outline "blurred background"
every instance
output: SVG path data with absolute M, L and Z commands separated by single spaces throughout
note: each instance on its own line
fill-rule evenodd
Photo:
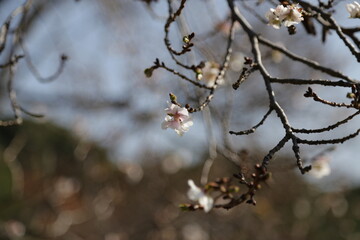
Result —
M 243 66 L 244 56 L 251 56 L 247 37 L 241 29 L 237 30 L 232 59 L 225 83 L 217 91 L 210 107 L 202 112 L 193 114 L 194 126 L 180 138 L 173 130 L 161 130 L 169 93 L 174 92 L 181 103 L 197 104 L 206 94 L 165 71 L 156 70 L 151 78 L 144 77 L 144 69 L 151 66 L 155 58 L 182 72 L 171 60 L 164 44 L 164 25 L 168 13 L 166 1 L 116 0 L 68 0 L 60 1 L 38 0 L 31 3 L 23 30 L 23 42 L 33 66 L 40 75 L 46 77 L 57 71 L 60 54 L 65 54 L 69 59 L 59 77 L 54 81 L 43 83 L 38 80 L 28 62 L 22 59 L 18 62 L 13 82 L 19 104 L 29 111 L 44 114 L 43 118 L 25 117 L 24 125 L 0 128 L 0 239 L 102 239 L 106 240 L 159 239 L 170 240 L 275 239 L 338 239 L 353 240 L 360 239 L 359 157 L 357 151 L 360 139 L 351 140 L 324 155 L 331 164 L 332 174 L 321 179 L 299 174 L 290 145 L 286 147 L 273 159 L 269 168 L 273 177 L 257 196 L 257 206 L 243 205 L 230 210 L 215 209 L 208 214 L 201 212 L 181 212 L 177 205 L 190 202 L 186 196 L 188 178 L 199 184 L 204 181 L 204 172 L 209 171 L 208 179 L 212 180 L 250 169 L 283 137 L 283 130 L 277 116 L 271 116 L 263 126 L 250 136 L 231 136 L 226 132 L 248 129 L 257 123 L 267 111 L 268 101 L 262 78 L 256 72 L 235 92 L 230 85 L 236 81 Z M 184 13 L 172 27 L 170 37 L 174 47 L 180 50 L 183 36 L 195 32 L 195 50 L 181 60 L 191 64 L 206 60 L 220 63 L 225 53 L 226 41 L 229 32 L 228 11 L 226 1 L 197 0 L 187 2 Z M 326 66 L 339 70 L 356 79 L 358 73 L 357 64 L 334 34 L 328 35 L 325 44 L 321 42 L 321 27 L 315 36 L 307 34 L 301 24 L 297 28 L 297 34 L 290 36 L 285 29 L 275 30 L 252 15 L 252 8 L 262 17 L 272 5 L 265 2 L 258 6 L 255 0 L 239 5 L 256 31 L 300 55 L 316 60 Z M 354 112 L 347 109 L 334 109 L 317 104 L 302 96 L 308 86 L 273 85 L 274 89 L 293 126 L 297 128 L 315 128 L 327 126 Z M 278 52 L 263 47 L 264 62 L 273 76 L 286 77 L 335 79 L 293 62 Z M 321 97 L 333 101 L 350 102 L 345 96 L 349 89 L 312 87 Z M 3 119 L 11 118 L 12 112 L 6 86 L 6 70 L 0 73 L 2 78 L 0 111 Z M 344 136 L 356 131 L 360 120 L 355 120 L 330 133 L 319 134 L 311 139 L 324 139 Z M 337 11 L 333 14 L 339 22 L 347 26 L 358 26 L 358 20 L 350 20 L 344 5 L 352 1 L 335 1 Z M 1 0 L 0 5 L 0 23 L 25 1 Z M 301 153 L 306 162 L 329 147 L 301 147 Z M 10 53 L 6 48 L 0 57 L 0 62 L 5 62 Z M 20 15 L 14 18 L 10 29 L 20 21 Z M 17 44 L 10 34 L 6 44 Z M 17 45 L 14 50 L 20 54 L 24 51 Z M 241 163 L 242 169 L 233 163 L 234 159 Z M 194 78 L 188 71 L 183 73 Z

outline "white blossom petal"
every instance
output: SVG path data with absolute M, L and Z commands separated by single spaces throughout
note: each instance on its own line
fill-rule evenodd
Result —
M 278 29 L 280 28 L 281 24 L 281 22 L 278 16 L 275 14 L 274 9 L 270 9 L 266 14 L 267 15 L 265 15 L 269 22 L 269 26 L 270 25 L 275 28 Z
M 304 20 L 302 16 L 301 10 L 302 9 L 297 6 L 299 5 L 289 5 L 287 6 L 279 5 L 274 9 L 270 9 L 265 15 L 268 20 L 270 25 L 275 28 L 278 29 L 282 26 L 280 25 L 283 24 L 287 27 L 297 24 Z
M 324 157 L 319 157 L 319 158 L 315 160 L 312 164 L 312 168 L 310 172 L 311 175 L 317 178 L 321 178 L 326 176 L 330 174 L 331 173 L 331 169 L 329 164 L 328 161 L 329 161 L 328 158 Z
M 204 63 L 206 64 L 205 65 L 202 69 L 202 76 L 201 80 L 204 81 L 207 87 L 213 87 L 218 76 L 220 72 L 219 66 L 217 63 L 208 61 Z M 223 79 L 218 79 L 218 80 L 217 84 L 220 85 L 223 83 Z
M 354 1 L 353 4 L 347 4 L 346 7 L 347 10 L 350 14 L 349 18 L 360 18 L 360 4 L 358 2 Z
M 199 200 L 199 205 L 203 207 L 205 212 L 209 212 L 212 208 L 213 207 L 214 199 L 207 195 L 202 196 Z
M 177 112 L 179 114 L 185 117 L 189 117 L 189 113 L 187 109 L 185 108 L 179 108 Z
M 280 21 L 283 21 L 290 12 L 290 9 L 287 7 L 282 6 L 284 5 L 278 5 L 274 11 L 274 14 L 278 17 Z
M 205 212 L 208 212 L 213 208 L 214 200 L 213 198 L 202 191 L 202 189 L 201 189 L 195 185 L 194 181 L 190 179 L 189 181 L 188 179 L 188 184 L 190 188 L 187 193 L 188 198 L 193 201 L 198 201 L 199 205 L 203 208 Z
M 187 191 L 187 195 L 190 200 L 197 201 L 202 197 L 204 196 L 204 194 L 202 190 L 198 187 L 195 185 L 194 181 L 190 179 L 189 181 L 188 179 L 188 184 L 190 188 L 188 192 Z

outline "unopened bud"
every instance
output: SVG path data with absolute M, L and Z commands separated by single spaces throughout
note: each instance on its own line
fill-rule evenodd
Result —
M 179 207 L 182 211 L 189 211 L 193 209 L 193 206 L 190 204 L 180 204 Z
M 171 93 L 169 93 L 169 95 L 171 102 L 176 102 L 177 100 L 177 98 L 175 94 Z
M 144 73 L 146 77 L 150 78 L 152 75 L 154 69 L 152 68 L 148 68 L 144 70 Z
M 219 186 L 219 184 L 214 182 L 212 182 L 208 183 L 205 187 L 206 191 L 207 190 L 214 188 L 218 188 Z
M 240 191 L 240 188 L 237 186 L 230 186 L 229 188 L 229 192 L 233 192 L 236 193 Z
M 225 186 L 221 185 L 220 187 L 220 191 L 224 193 L 228 191 L 227 190 Z
M 356 98 L 356 95 L 353 93 L 349 93 L 351 92 L 347 93 L 346 97 L 352 99 Z

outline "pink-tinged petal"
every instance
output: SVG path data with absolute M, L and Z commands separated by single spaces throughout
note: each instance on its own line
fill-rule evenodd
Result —
M 188 116 L 178 116 L 178 119 L 182 124 L 192 119 Z
M 179 108 L 180 107 L 176 105 L 171 103 L 172 102 L 167 102 L 169 107 L 165 109 L 165 110 L 167 114 L 171 114 L 175 115 L 177 112 Z
M 176 133 L 182 136 L 183 134 L 184 133 L 188 131 L 189 127 L 193 124 L 190 117 L 189 118 L 189 113 L 187 109 L 174 104 L 168 102 L 169 107 L 165 109 L 165 110 L 167 114 L 163 123 L 162 124 L 162 128 L 165 129 L 170 128 L 174 129 Z
M 169 121 L 171 122 L 167 122 L 169 123 L 169 127 L 173 129 L 177 129 L 181 128 L 181 126 L 180 122 L 176 121 Z
M 181 108 L 176 112 L 182 116 L 184 116 L 188 117 L 189 115 L 189 113 L 187 109 L 185 108 Z

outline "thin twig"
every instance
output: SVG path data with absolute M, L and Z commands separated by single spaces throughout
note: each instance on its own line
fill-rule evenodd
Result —
M 260 122 L 251 128 L 247 130 L 237 132 L 231 131 L 229 131 L 230 134 L 237 135 L 248 135 L 255 132 L 258 127 L 262 125 L 273 110 L 272 108 L 269 108 L 268 112 L 264 115 Z

